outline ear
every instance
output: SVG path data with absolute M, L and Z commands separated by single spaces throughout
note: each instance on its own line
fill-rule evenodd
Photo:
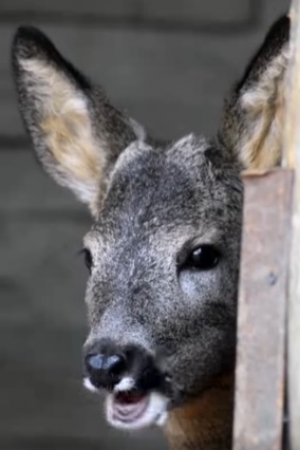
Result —
M 279 164 L 281 159 L 281 147 L 283 127 L 284 87 L 284 80 L 289 58 L 289 49 L 290 19 L 286 16 L 279 19 L 269 31 L 262 46 L 250 63 L 242 79 L 235 87 L 225 103 L 222 127 L 220 134 L 220 139 L 228 150 L 233 151 L 238 157 L 244 169 L 250 170 L 271 168 Z
M 30 27 L 21 27 L 17 32 L 13 42 L 12 55 L 14 77 L 17 89 L 21 114 L 32 141 L 38 157 L 46 171 L 60 184 L 69 188 L 84 202 L 88 204 L 93 214 L 97 215 L 97 205 L 104 192 L 107 174 L 122 150 L 135 140 L 144 138 L 143 128 L 111 106 L 100 88 L 95 87 L 67 61 L 59 53 L 50 41 L 37 29 Z

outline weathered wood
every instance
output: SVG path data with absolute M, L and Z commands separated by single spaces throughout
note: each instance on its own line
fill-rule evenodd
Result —
M 234 450 L 277 450 L 281 449 L 284 389 L 285 310 L 286 304 L 288 275 L 290 212 L 290 201 L 292 189 L 292 172 L 288 170 L 275 170 L 260 176 L 249 176 L 244 178 L 245 186 L 244 224 L 243 231 L 239 305 L 235 411 L 234 436 Z
M 300 0 L 293 0 L 291 11 L 292 24 L 291 43 L 291 63 L 289 69 L 287 78 L 286 101 L 286 124 L 284 142 L 285 165 L 290 168 L 294 169 L 295 175 L 293 197 L 292 230 L 291 244 L 289 290 L 288 319 L 288 396 L 289 418 L 289 437 L 292 450 L 300 450 L 300 129 L 299 125 L 300 121 Z

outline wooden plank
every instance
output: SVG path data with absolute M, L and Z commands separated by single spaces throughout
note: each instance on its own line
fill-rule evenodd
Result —
M 160 20 L 169 23 L 175 22 L 179 24 L 184 23 L 197 24 L 201 25 L 206 24 L 223 24 L 245 22 L 251 18 L 252 10 L 251 0 L 245 0 L 210 0 L 210 2 L 204 2 L 197 0 L 125 0 L 112 0 L 108 1 L 92 0 L 86 0 L 83 2 L 76 2 L 72 0 L 59 0 L 48 2 L 43 2 L 40 0 L 1 0 L 1 13 L 4 14 L 18 15 L 30 12 L 38 16 L 47 14 L 50 16 L 57 13 L 64 14 L 68 14 L 72 18 L 79 15 L 83 20 L 85 16 L 93 15 L 92 20 L 103 17 L 109 20 L 109 18 L 121 18 L 125 20 L 134 20 L 136 24 L 140 21 L 151 20 Z
M 287 78 L 286 101 L 286 123 L 284 140 L 283 144 L 284 148 L 285 161 L 285 165 L 290 168 L 294 169 L 295 175 L 293 197 L 292 232 L 292 239 L 290 262 L 289 296 L 288 313 L 288 390 L 289 438 L 291 450 L 300 450 L 300 130 L 299 126 L 300 120 L 300 9 L 300 0 L 293 0 L 291 12 L 292 23 L 291 40 L 291 62 Z
M 261 176 L 245 177 L 245 197 L 239 301 L 235 412 L 234 435 L 234 450 L 277 450 L 281 449 L 284 390 L 285 318 L 286 297 L 288 274 L 290 211 L 290 201 L 292 189 L 292 172 L 287 170 L 276 170 Z

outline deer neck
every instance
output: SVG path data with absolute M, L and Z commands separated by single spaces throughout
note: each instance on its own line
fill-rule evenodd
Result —
M 234 383 L 233 376 L 227 376 L 218 379 L 214 385 L 205 391 L 199 396 L 181 407 L 175 408 L 170 412 L 165 431 L 170 445 L 170 450 L 230 450 L 232 438 L 233 410 Z

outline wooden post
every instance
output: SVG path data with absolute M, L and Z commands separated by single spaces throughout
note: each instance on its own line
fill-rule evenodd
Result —
M 285 166 L 294 170 L 293 208 L 290 265 L 288 315 L 288 396 L 289 422 L 289 435 L 291 450 L 300 450 L 300 0 L 293 0 L 290 15 L 292 20 L 291 43 L 291 61 L 287 76 L 286 91 L 286 122 L 283 146 L 285 158 Z
M 245 195 L 244 218 L 239 300 L 237 366 L 236 377 L 234 438 L 234 450 L 280 450 L 282 446 L 282 434 L 284 389 L 285 337 L 288 344 L 287 354 L 288 358 L 287 372 L 288 376 L 289 439 L 291 450 L 300 450 L 300 0 L 293 0 L 290 15 L 292 20 L 291 43 L 291 56 L 286 79 L 283 148 L 283 168 L 260 175 L 254 174 L 245 178 Z
M 261 175 L 252 174 L 244 177 L 245 194 L 242 251 L 239 296 L 238 333 L 234 430 L 234 450 L 281 450 L 282 438 L 284 391 L 285 336 L 290 233 L 290 224 L 292 185 L 292 170 L 277 169 Z

